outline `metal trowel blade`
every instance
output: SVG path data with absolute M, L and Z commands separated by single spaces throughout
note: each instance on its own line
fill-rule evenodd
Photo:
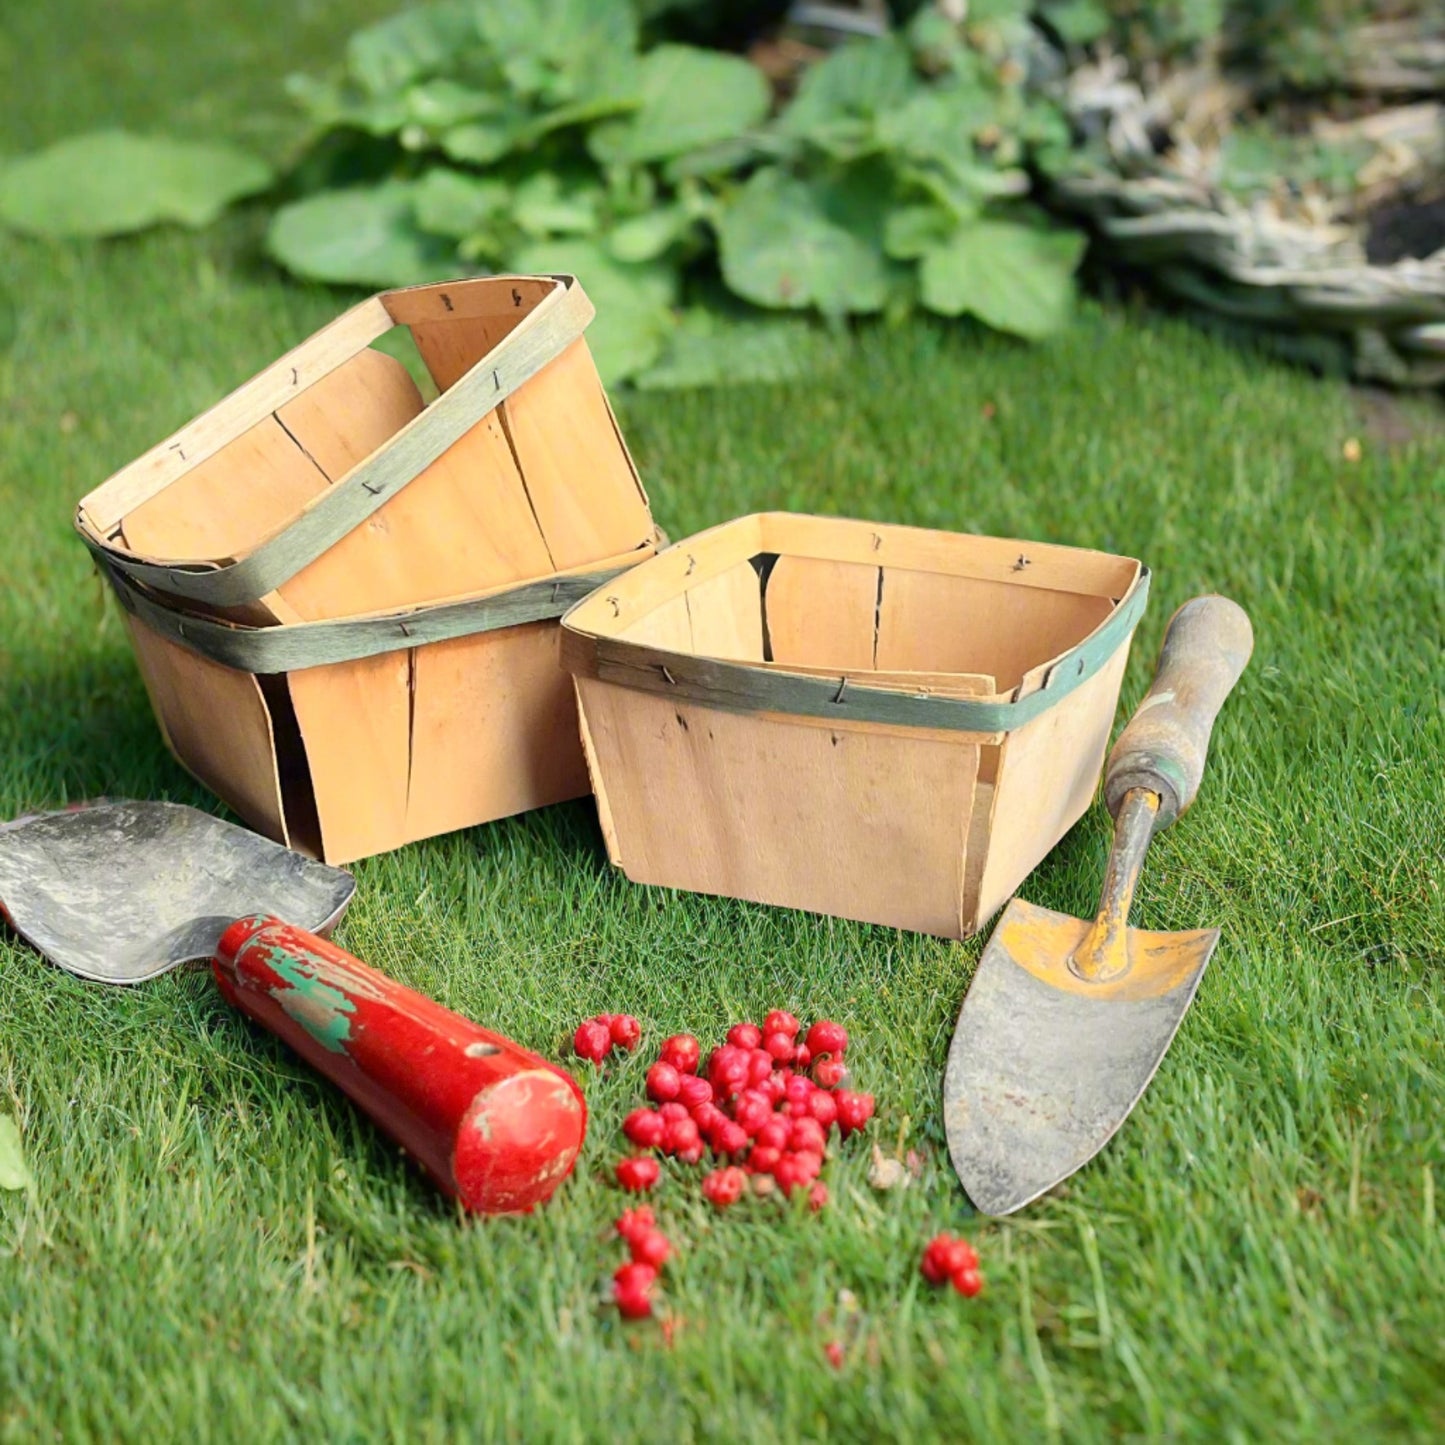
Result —
M 327 932 L 345 911 L 356 886 L 350 873 L 315 861 L 200 810 L 171 803 L 121 801 L 30 817 L 0 828 L 0 911 L 19 935 L 58 966 L 87 979 L 120 984 L 143 982 L 186 962 L 211 957 L 222 932 L 238 918 L 264 912 L 316 933 Z
M 950 1049 L 944 1083 L 944 1120 L 951 1160 L 970 1199 L 981 1212 L 999 1217 L 1017 1210 L 1069 1176 L 1101 1150 L 1125 1120 L 1153 1076 L 1195 994 L 1220 933 L 1216 929 L 1171 933 L 1129 929 L 1130 970 L 1111 984 L 1084 983 L 1067 965 L 1092 924 L 1015 899 L 1005 909 L 978 964 Z

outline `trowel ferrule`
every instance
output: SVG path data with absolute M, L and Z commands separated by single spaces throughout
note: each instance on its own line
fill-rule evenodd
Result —
M 1115 831 L 1096 920 L 1067 963 L 1072 974 L 1087 982 L 1104 983 L 1122 976 L 1129 970 L 1128 920 L 1137 883 L 1161 804 L 1160 795 L 1143 787 L 1131 789 L 1122 800 L 1115 818 Z

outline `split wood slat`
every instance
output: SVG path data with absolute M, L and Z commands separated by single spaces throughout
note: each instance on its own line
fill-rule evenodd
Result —
M 733 896 L 956 937 L 976 931 L 1087 807 L 1101 769 L 1132 627 L 1147 579 L 1137 562 L 1100 553 L 831 519 L 763 513 L 683 540 L 578 603 L 564 618 L 562 655 L 576 682 L 588 764 L 610 858 L 635 881 Z M 1078 657 L 1079 670 L 1038 715 L 1012 701 Z M 1094 634 L 1130 598 L 1112 633 Z M 850 716 L 848 685 L 860 688 Z

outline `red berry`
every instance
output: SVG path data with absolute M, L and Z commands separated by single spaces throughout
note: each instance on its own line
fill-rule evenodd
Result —
M 711 1102 L 706 1102 L 691 1111 L 691 1116 L 701 1135 L 707 1139 L 712 1139 L 719 1129 L 732 1122 L 720 1108 Z
M 631 1052 L 636 1048 L 641 1038 L 641 1027 L 638 1020 L 630 1015 L 622 1014 L 609 1017 L 609 1030 L 612 1043 Z
M 808 1202 L 810 1212 L 818 1213 L 829 1203 L 830 1195 L 827 1185 L 820 1181 L 812 1184 L 809 1191 Z
M 806 1036 L 806 1045 L 814 1055 L 825 1054 L 840 1055 L 846 1051 L 849 1041 L 847 1031 L 843 1026 L 828 1020 L 819 1020 L 810 1027 Z
M 983 1278 L 975 1268 L 968 1268 L 957 1272 L 950 1277 L 953 1286 L 956 1291 L 968 1298 L 972 1298 L 978 1295 L 983 1287 Z
M 810 1151 L 822 1155 L 826 1147 L 826 1133 L 820 1123 L 810 1115 L 792 1119 L 789 1130 L 787 1147 L 794 1151 Z
M 755 1087 L 760 1085 L 771 1076 L 774 1066 L 774 1060 L 766 1050 L 759 1046 L 749 1052 L 748 1079 L 749 1085 Z
M 690 1111 L 681 1103 L 674 1100 L 661 1105 L 657 1111 L 666 1124 L 690 1117 Z
M 652 1266 L 634 1261 L 619 1268 L 613 1275 L 613 1296 L 620 1313 L 627 1318 L 643 1318 L 652 1314 L 651 1291 L 656 1279 L 656 1271 Z
M 623 1132 L 629 1141 L 641 1148 L 656 1148 L 661 1142 L 664 1134 L 666 1122 L 657 1111 L 643 1108 L 639 1108 L 629 1113 L 623 1123 Z
M 781 1102 L 785 1096 L 787 1080 L 778 1074 L 774 1074 L 757 1086 L 759 1090 L 774 1104 Z
M 733 1116 L 737 1123 L 750 1135 L 756 1134 L 773 1116 L 773 1105 L 766 1095 L 756 1090 L 748 1089 L 739 1094 L 734 1105 Z
M 822 1153 L 810 1150 L 798 1150 L 791 1153 L 800 1183 L 812 1182 L 821 1172 L 824 1161 Z
M 813 1077 L 818 1086 L 823 1089 L 835 1089 L 845 1082 L 849 1073 L 846 1063 L 841 1058 L 831 1057 L 819 1060 L 813 1067 Z
M 607 1025 L 598 1019 L 590 1019 L 579 1025 L 574 1033 L 573 1044 L 575 1053 L 580 1057 L 599 1064 L 610 1050 L 612 1041 L 610 1031 Z
M 675 1156 L 679 1162 L 690 1165 L 698 1163 L 702 1159 L 705 1147 L 704 1143 L 699 1138 L 698 1142 L 676 1151 Z
M 700 1105 L 714 1102 L 714 1092 L 710 1083 L 705 1079 L 689 1074 L 682 1074 L 678 1080 L 677 1100 L 691 1111 L 695 1111 Z
M 676 1068 L 660 1059 L 648 1069 L 646 1076 L 646 1087 L 649 1097 L 659 1101 L 670 1101 L 678 1097 L 681 1076 Z
M 690 1034 L 673 1035 L 665 1040 L 662 1046 L 660 1056 L 661 1060 L 668 1063 L 681 1074 L 695 1074 L 699 1063 L 701 1051 L 699 1041 Z
M 836 1370 L 840 1370 L 844 1363 L 844 1350 L 842 1345 L 838 1340 L 828 1341 L 824 1349 L 825 1357 L 830 1367 Z
M 825 1132 L 833 1126 L 837 1120 L 838 1114 L 836 1097 L 825 1089 L 816 1089 L 807 1102 L 808 1113 L 821 1124 Z
M 801 1027 L 798 1019 L 790 1013 L 780 1010 L 774 1010 L 767 1015 L 763 1025 L 764 1036 L 775 1033 L 783 1033 L 790 1041 L 795 1038 Z
M 624 1240 L 631 1241 L 633 1237 L 640 1235 L 655 1227 L 655 1218 L 653 1210 L 648 1206 L 639 1206 L 624 1211 L 615 1224 L 616 1231 Z
M 785 1097 L 789 1103 L 800 1104 L 806 1104 L 812 1094 L 816 1091 L 817 1087 L 812 1080 L 802 1075 L 794 1075 L 785 1081 Z
M 793 1063 L 796 1068 L 801 1070 L 807 1068 L 811 1062 L 813 1052 L 805 1045 L 798 1045 L 795 1051 Z
M 808 1182 L 797 1156 L 785 1152 L 778 1160 L 771 1171 L 773 1177 L 777 1185 L 786 1196 L 790 1196 L 795 1189 Z
M 615 1170 L 617 1181 L 622 1188 L 630 1192 L 647 1192 L 657 1183 L 660 1176 L 660 1167 L 656 1159 L 646 1156 L 631 1156 L 622 1159 L 617 1164 Z
M 940 1233 L 931 1240 L 925 1250 L 920 1270 L 931 1283 L 939 1284 L 966 1271 L 976 1271 L 979 1260 L 976 1251 L 965 1241 L 946 1233 Z
M 781 1149 L 769 1146 L 760 1146 L 755 1144 L 746 1161 L 750 1171 L 764 1174 L 771 1173 L 783 1157 Z
M 664 1137 L 664 1147 L 668 1152 L 680 1155 L 697 1148 L 697 1153 L 690 1162 L 695 1162 L 701 1153 L 701 1136 L 697 1124 L 689 1117 L 668 1122 Z
M 703 1179 L 703 1193 L 716 1208 L 725 1208 L 736 1202 L 741 1196 L 747 1184 L 747 1178 L 743 1170 L 734 1166 L 715 1171 Z
M 713 1139 L 715 1149 L 721 1154 L 734 1155 L 739 1154 L 748 1147 L 749 1137 L 745 1129 L 735 1121 L 725 1121 L 718 1129 Z
M 636 1262 L 650 1266 L 655 1270 L 660 1270 L 672 1252 L 671 1244 L 662 1232 L 654 1228 L 644 1232 L 629 1241 L 631 1257 Z
M 780 1031 L 775 1031 L 766 1035 L 763 1046 L 772 1058 L 780 1063 L 787 1063 L 792 1059 L 795 1053 L 795 1047 L 792 1036 Z
M 786 1147 L 790 1132 L 790 1121 L 773 1116 L 754 1135 L 757 1145 L 780 1150 Z
M 739 1023 L 732 1026 L 727 1033 L 727 1041 L 730 1045 L 750 1051 L 760 1047 L 764 1033 L 753 1023 Z
M 845 1139 L 850 1133 L 863 1128 L 874 1113 L 874 1097 L 870 1094 L 838 1090 L 835 1095 L 837 1107 L 837 1121 L 842 1135 Z

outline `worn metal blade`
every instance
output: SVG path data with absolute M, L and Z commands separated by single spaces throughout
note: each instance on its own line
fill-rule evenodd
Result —
M 951 1159 L 970 1200 L 984 1213 L 997 1216 L 1016 1211 L 1068 1177 L 1099 1152 L 1121 1126 L 1153 1076 L 1195 994 L 1219 936 L 1217 929 L 1168 934 L 1129 929 L 1130 968 L 1124 976 L 1105 984 L 1084 982 L 1066 966 L 1091 924 L 1014 899 L 1004 911 L 983 954 L 963 1006 L 949 1054 L 944 1084 L 944 1121 Z
M 313 932 L 325 932 L 338 920 L 350 901 L 356 884 L 349 872 L 314 861 L 198 809 L 161 802 L 107 802 L 63 812 L 38 815 L 0 827 L 0 912 L 23 938 L 57 965 L 84 978 L 119 984 L 142 982 L 186 962 L 211 957 L 222 932 L 237 918 L 265 912 Z

